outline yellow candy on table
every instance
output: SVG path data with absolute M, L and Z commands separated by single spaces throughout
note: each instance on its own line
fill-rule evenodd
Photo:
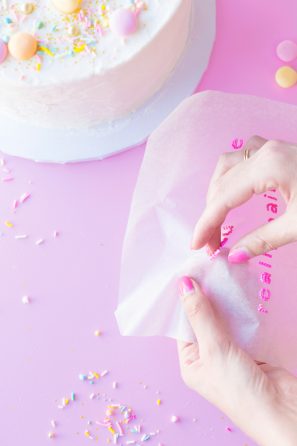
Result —
M 80 7 L 82 0 L 52 0 L 54 5 L 59 11 L 64 13 L 66 14 L 70 14 L 78 10 Z
M 297 74 L 296 70 L 289 66 L 281 66 L 277 71 L 275 75 L 275 78 L 276 82 L 280 87 L 285 88 L 289 88 L 293 86 L 297 83 Z
M 32 35 L 28 33 L 22 32 L 17 33 L 13 34 L 9 41 L 8 46 L 9 52 L 15 59 L 20 60 L 27 60 L 31 58 L 36 54 L 37 48 L 37 42 L 36 38 Z

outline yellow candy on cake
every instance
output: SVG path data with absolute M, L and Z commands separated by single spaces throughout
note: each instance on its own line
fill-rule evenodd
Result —
M 80 7 L 82 0 L 52 0 L 54 5 L 59 11 L 64 13 L 66 14 L 70 14 L 78 10 Z

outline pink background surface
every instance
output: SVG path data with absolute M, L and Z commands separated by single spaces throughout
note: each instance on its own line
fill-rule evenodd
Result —
M 164 446 L 195 445 L 216 446 L 253 445 L 236 427 L 231 434 L 224 429 L 230 424 L 223 415 L 185 388 L 180 379 L 174 342 L 166 339 L 120 338 L 113 314 L 117 299 L 121 247 L 131 198 L 144 148 L 139 148 L 104 161 L 65 166 L 46 165 L 5 157 L 7 164 L 12 170 L 14 182 L 0 184 L 1 248 L 0 350 L 2 355 L 0 388 L 1 444 L 6 445 L 42 446 L 46 444 L 51 419 L 57 420 L 57 438 L 53 441 L 64 446 L 76 446 L 88 441 L 83 435 L 87 420 L 98 420 L 104 417 L 105 395 L 133 407 L 147 432 L 160 429 L 160 435 L 147 443 L 157 446 L 160 441 Z M 218 0 L 217 40 L 209 67 L 199 89 L 220 89 L 224 91 L 249 93 L 293 103 L 297 103 L 297 89 L 282 90 L 274 84 L 274 72 L 281 63 L 275 56 L 275 47 L 280 40 L 290 38 L 297 40 L 297 9 L 295 0 L 238 2 L 234 0 Z M 99 372 L 105 369 L 111 370 L 109 374 L 93 385 L 78 381 L 78 374 L 94 370 Z M 14 213 L 10 210 L 12 201 L 26 191 L 32 192 L 32 197 Z M 62 411 L 56 408 L 61 397 L 70 395 L 71 390 L 76 392 L 77 400 Z M 96 444 L 106 444 L 107 431 L 92 424 L 88 429 L 99 437 Z M 32 296 L 32 303 L 26 306 L 21 303 L 21 297 L 26 294 Z M 87 397 L 92 391 L 101 393 L 101 400 L 92 401 Z M 182 422 L 175 424 L 169 423 L 171 414 L 179 415 Z M 14 240 L 15 234 L 29 234 L 27 240 Z M 14 228 L 8 229 L 3 223 L 8 219 L 14 223 Z M 95 329 L 103 330 L 103 336 L 96 338 L 93 333 Z M 46 239 L 44 245 L 36 246 L 34 242 L 40 238 Z M 55 240 L 51 234 L 58 229 L 62 234 Z M 157 407 L 158 390 L 163 403 Z M 113 380 L 120 384 L 116 390 L 112 388 Z

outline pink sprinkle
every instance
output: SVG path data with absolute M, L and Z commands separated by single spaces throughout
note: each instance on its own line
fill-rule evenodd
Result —
M 259 304 L 258 307 L 258 312 L 266 314 L 268 313 L 268 310 L 261 304 Z
M 28 192 L 26 192 L 22 194 L 19 201 L 21 202 L 19 203 L 23 203 L 31 197 L 31 194 Z
M 229 426 L 227 426 L 226 429 L 226 431 L 231 432 L 233 432 L 232 428 Z
M 12 206 L 13 209 L 16 209 L 19 205 L 19 201 L 18 200 L 14 200 Z
M 12 175 L 8 175 L 2 178 L 2 182 L 9 182 L 14 180 L 14 177 L 10 176 Z
M 56 238 L 60 235 L 59 231 L 55 230 L 53 233 L 53 237 Z

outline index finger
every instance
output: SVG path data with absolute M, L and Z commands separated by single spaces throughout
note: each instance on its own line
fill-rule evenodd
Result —
M 195 226 L 192 244 L 192 249 L 198 249 L 203 247 L 213 237 L 215 232 L 223 223 L 230 210 L 241 205 L 250 199 L 255 192 L 254 187 L 254 178 L 257 173 L 257 165 L 254 161 L 254 157 L 234 166 L 219 179 L 212 190 L 212 196 L 207 205 L 202 215 Z M 257 190 L 257 193 L 266 191 L 265 182 L 261 185 L 263 190 Z

